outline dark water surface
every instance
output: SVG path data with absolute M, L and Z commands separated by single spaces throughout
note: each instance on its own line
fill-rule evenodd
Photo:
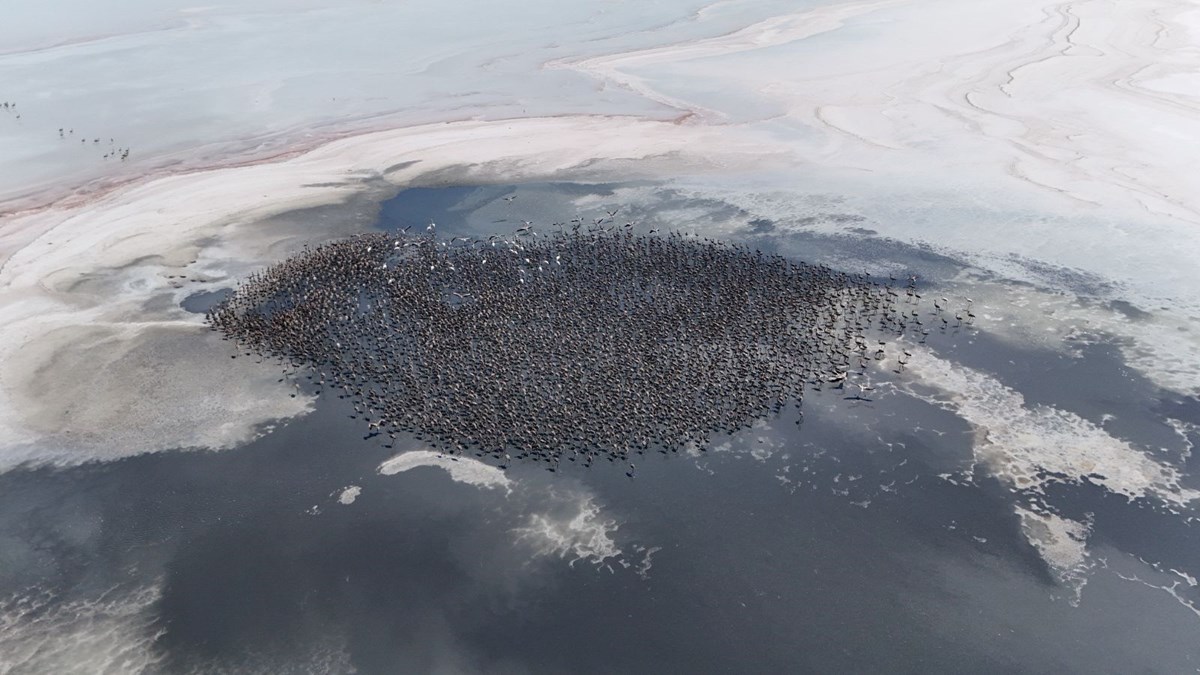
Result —
M 315 411 L 233 451 L 164 453 L 68 469 L 18 470 L 0 476 L 0 594 L 52 588 L 61 603 L 148 585 L 161 586 L 161 596 L 147 610 L 161 636 L 148 647 L 165 673 L 221 668 L 267 672 L 736 672 L 1194 672 L 1200 665 L 1200 618 L 1163 590 L 1127 577 L 1162 585 L 1130 552 L 1179 570 L 1200 574 L 1200 543 L 1183 519 L 1085 485 L 1054 487 L 1046 497 L 1063 514 L 1093 521 L 1091 545 L 1109 564 L 1094 570 L 1077 601 L 1022 533 L 1009 488 L 973 466 L 971 429 L 951 412 L 885 386 L 904 375 L 880 371 L 873 400 L 849 400 L 847 392 L 827 389 L 806 399 L 803 426 L 789 412 L 706 453 L 647 453 L 630 480 L 623 465 L 601 461 L 587 470 L 565 462 L 555 475 L 531 464 L 511 468 L 511 491 L 456 482 L 442 468 L 424 467 L 386 477 L 376 467 L 393 454 L 423 447 L 413 438 L 386 449 L 350 416 L 349 401 L 324 394 Z M 1082 359 L 1018 348 L 972 330 L 929 340 L 941 356 L 991 374 L 1034 404 L 1047 403 L 1094 421 L 1109 413 L 1124 421 L 1120 436 L 1149 447 L 1178 445 L 1158 420 L 1158 406 L 1187 407 L 1124 372 L 1117 351 L 1097 344 Z M 437 222 L 441 237 L 511 231 L 525 218 L 540 223 L 573 217 L 580 196 L 610 194 L 615 186 L 542 185 L 408 190 L 382 206 L 381 224 L 393 228 Z M 790 255 L 802 249 L 816 262 L 848 242 L 795 233 L 763 241 Z M 889 255 L 926 270 L 926 284 L 956 272 L 954 262 L 921 251 L 883 244 Z M 353 504 L 337 502 L 343 487 L 362 488 Z M 544 523 L 566 543 L 532 533 Z M 748 241 L 764 236 L 762 223 L 747 226 Z M 640 227 L 655 227 L 653 213 L 639 213 Z

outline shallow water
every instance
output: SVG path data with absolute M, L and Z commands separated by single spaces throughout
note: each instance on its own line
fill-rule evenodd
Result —
M 4 654 L 74 635 L 51 609 L 104 596 L 81 631 L 117 636 L 168 673 L 219 666 L 250 671 L 426 672 L 438 669 L 495 672 L 699 672 L 961 672 L 965 664 L 979 671 L 1182 672 L 1200 668 L 1198 592 L 1168 569 L 1200 577 L 1200 542 L 1190 521 L 1151 498 L 1132 502 L 1098 485 L 1046 482 L 1037 490 L 1015 492 L 1003 474 L 975 460 L 976 433 L 953 411 L 905 392 L 926 390 L 885 361 L 875 371 L 868 401 L 830 387 L 806 396 L 802 426 L 790 411 L 699 453 L 647 453 L 630 480 L 622 464 L 599 461 L 590 470 L 564 462 L 556 474 L 526 463 L 508 470 L 508 489 L 462 484 L 434 466 L 381 476 L 378 465 L 396 453 L 423 447 L 410 437 L 387 449 L 353 418 L 348 400 L 322 394 L 315 410 L 234 451 L 161 453 L 66 469 L 27 469 L 0 474 L 0 595 L 20 599 L 46 589 L 56 594 L 38 613 L 63 623 L 62 637 L 19 629 L 6 633 Z M 1185 438 L 1165 423 L 1166 416 L 1200 425 L 1197 407 L 1132 374 L 1113 345 L 1089 344 L 1072 353 L 1015 344 L 978 329 L 934 330 L 923 347 L 1023 395 L 1026 406 L 1071 412 L 1164 462 L 1184 462 Z M 381 206 L 380 224 L 388 229 L 436 222 L 441 237 L 510 232 L 527 219 L 541 225 L 621 205 L 617 185 L 531 185 L 408 189 Z M 856 232 L 864 223 L 847 217 L 843 236 L 766 229 L 719 202 L 687 201 L 664 189 L 662 210 L 642 205 L 626 214 L 646 229 L 664 224 L 703 231 L 714 222 L 757 245 L 815 263 L 871 257 L 919 272 L 932 291 L 964 267 L 950 258 Z M 1065 580 L 1025 533 L 1015 509 L 1036 504 L 1089 526 L 1086 573 Z M 69 660 L 95 672 L 114 660 L 111 650 L 97 649 Z M 122 601 L 144 588 L 156 589 L 153 602 Z M 338 501 L 350 485 L 362 490 L 349 505 Z M 685 224 L 667 213 L 685 208 L 695 217 Z
M 187 296 L 180 304 L 183 309 L 190 312 L 203 314 L 223 301 L 232 291 L 229 289 L 220 289 L 222 290 L 198 292 Z

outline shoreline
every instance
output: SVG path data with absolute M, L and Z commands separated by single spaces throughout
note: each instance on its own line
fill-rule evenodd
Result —
M 0 309 L 9 327 L 0 345 L 0 467 L 27 454 L 21 449 L 40 442 L 67 447 L 63 440 L 81 433 L 61 418 L 71 406 L 97 412 L 127 397 L 152 397 L 165 416 L 171 402 L 202 394 L 196 385 L 212 362 L 208 354 L 178 354 L 176 363 L 130 367 L 128 353 L 153 349 L 149 339 L 166 326 L 196 326 L 194 341 L 205 337 L 200 316 L 186 312 L 178 303 L 199 286 L 171 281 L 177 275 L 205 278 L 204 291 L 226 287 L 240 274 L 296 250 L 304 242 L 363 227 L 372 214 L 346 214 L 347 223 L 316 234 L 294 224 L 269 225 L 280 214 L 346 202 L 385 188 L 395 189 L 446 170 L 462 172 L 462 179 L 520 181 L 553 176 L 601 176 L 614 171 L 626 177 L 636 161 L 640 175 L 683 170 L 692 172 L 762 165 L 773 157 L 772 148 L 750 141 L 720 144 L 725 152 L 690 153 L 689 149 L 712 145 L 716 131 L 693 126 L 626 118 L 564 117 L 543 119 L 434 124 L 346 137 L 279 161 L 150 178 L 100 196 L 83 205 L 49 209 L 7 222 L 6 240 L 23 231 L 28 241 L 0 267 Z M 247 440 L 264 424 L 305 412 L 309 403 L 299 398 L 281 408 L 252 393 L 269 386 L 267 373 L 229 371 L 224 381 L 238 393 L 227 404 L 211 399 L 207 422 L 221 429 L 219 448 Z M 180 439 L 152 436 L 135 443 L 118 432 L 100 432 L 81 454 L 80 462 L 178 447 Z M 78 340 L 89 333 L 95 337 L 84 365 L 61 357 L 79 352 Z M 109 372 L 122 373 L 128 392 L 111 390 Z M 50 452 L 52 461 L 71 463 L 66 450 Z M 80 382 L 79 367 L 93 379 Z
M 1045 29 L 1052 15 L 1031 24 L 1023 15 L 1002 26 L 992 51 L 963 51 L 991 14 L 974 15 L 947 44 L 924 45 L 909 61 L 944 55 L 944 66 L 974 73 L 948 72 L 934 80 L 892 64 L 872 69 L 873 58 L 932 15 L 948 20 L 963 12 L 940 0 L 925 4 L 872 0 L 785 13 L 721 35 L 584 58 L 567 57 L 542 63 L 541 69 L 572 70 L 677 109 L 668 120 L 636 115 L 568 114 L 436 122 L 363 131 L 360 127 L 395 123 L 395 115 L 311 124 L 308 138 L 296 127 L 274 136 L 275 142 L 300 137 L 295 144 L 230 155 L 221 148 L 261 148 L 272 140 L 221 141 L 199 148 L 207 169 L 160 157 L 159 169 L 93 190 L 76 187 L 68 197 L 0 217 L 0 309 L 9 329 L 0 340 L 0 449 L 21 441 L 28 414 L 61 394 L 62 376 L 33 396 L 18 389 L 41 367 L 27 347 L 53 333 L 61 336 L 100 325 L 133 339 L 170 321 L 199 326 L 199 319 L 177 306 L 186 289 L 170 283 L 178 273 L 206 278 L 205 291 L 225 287 L 240 274 L 285 255 L 314 233 L 294 223 L 263 224 L 284 213 L 346 202 L 436 177 L 442 180 L 518 182 L 537 179 L 652 178 L 719 176 L 733 188 L 709 193 L 735 209 L 784 222 L 796 213 L 788 201 L 807 194 L 856 199 L 884 238 L 938 243 L 1005 279 L 1006 254 L 1042 259 L 1049 265 L 1105 267 L 1114 284 L 1140 283 L 1130 299 L 1150 298 L 1144 266 L 1154 259 L 1166 267 L 1154 283 L 1172 287 L 1176 297 L 1145 305 L 1156 314 L 1153 322 L 1100 323 L 1152 355 L 1177 344 L 1159 325 L 1197 325 L 1183 261 L 1200 243 L 1187 218 L 1134 211 L 1117 183 L 1105 208 L 1080 209 L 1071 195 L 1024 180 L 1005 145 L 1028 134 L 1029 110 L 974 118 L 955 108 L 932 110 L 954 96 L 982 116 L 977 89 L 1008 72 L 999 90 L 1010 102 L 1019 87 L 1045 88 L 1048 79 L 1006 67 L 1033 58 L 1020 49 L 1046 50 L 1038 33 L 1009 35 L 1010 27 Z M 723 119 L 711 92 L 666 92 L 643 69 L 658 64 L 685 69 L 719 57 L 754 68 L 743 89 L 784 106 L 778 121 Z M 809 38 L 819 41 L 820 53 L 790 80 L 756 67 L 765 51 L 810 48 Z M 845 38 L 843 33 L 883 19 L 901 21 L 882 44 Z M 932 209 L 973 207 L 978 218 L 955 223 Z M 364 214 L 344 214 L 347 220 L 315 236 L 333 236 L 364 221 Z M 955 158 L 979 149 L 980 155 L 946 166 L 948 148 L 960 143 Z M 121 356 L 116 346 L 93 357 L 102 365 Z M 1071 163 L 1051 152 L 1042 159 L 1057 166 Z M 1122 145 L 1099 145 L 1101 159 Z M 875 93 L 854 102 L 856 86 Z M 1022 209 L 1008 214 L 1006 203 L 1023 200 Z M 71 348 L 69 337 L 45 354 Z M 1014 227 L 1012 235 L 996 235 L 1002 223 Z M 1114 117 L 1084 118 L 1103 127 Z M 922 133 L 938 138 L 922 146 Z

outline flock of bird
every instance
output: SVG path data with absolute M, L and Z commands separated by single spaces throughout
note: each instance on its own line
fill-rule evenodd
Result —
M 124 161 L 129 158 L 130 148 L 116 146 L 114 138 L 107 138 L 108 143 L 102 147 L 106 152 L 102 155 L 103 159 L 117 159 Z M 18 109 L 17 103 L 13 101 L 2 101 L 0 105 L 0 111 L 6 112 L 12 115 L 15 120 L 21 120 L 22 116 Z M 59 139 L 64 140 L 75 138 L 75 130 L 71 128 L 59 127 L 58 132 Z M 80 143 L 92 147 L 99 146 L 103 143 L 103 139 L 96 137 L 90 138 L 80 136 Z
M 553 471 L 563 459 L 589 465 L 600 459 L 629 463 L 629 475 L 636 471 L 633 454 L 707 448 L 713 435 L 733 433 L 793 405 L 800 424 L 805 389 L 858 387 L 858 398 L 868 393 L 867 370 L 884 358 L 885 337 L 930 330 L 922 325 L 915 276 L 902 286 L 696 236 L 640 234 L 613 224 L 611 213 L 585 228 L 579 218 L 551 233 L 539 233 L 528 222 L 511 236 L 436 238 L 432 223 L 426 233 L 368 233 L 314 248 L 251 276 L 206 315 L 210 325 L 237 344 L 237 355 L 279 360 L 297 395 L 306 386 L 351 400 L 370 437 L 413 434 L 443 452 L 489 458 L 503 469 L 513 460 L 537 460 Z M 948 326 L 941 304 L 931 313 Z

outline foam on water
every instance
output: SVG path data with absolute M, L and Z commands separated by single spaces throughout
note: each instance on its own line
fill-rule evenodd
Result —
M 343 505 L 348 505 L 353 504 L 362 491 L 361 487 L 354 484 L 343 489 L 338 496 L 338 502 Z
M 154 585 L 131 590 L 114 588 L 94 599 L 59 602 L 52 593 L 32 591 L 0 600 L 0 673 L 54 673 L 64 675 L 98 675 L 155 672 L 164 655 L 155 650 L 155 644 L 165 631 L 156 624 L 153 607 L 160 597 L 160 590 Z
M 1012 343 L 1031 345 L 1065 352 L 1079 345 L 1101 342 L 1115 345 L 1126 364 L 1163 389 L 1186 395 L 1200 395 L 1200 307 L 1192 298 L 1155 298 L 1137 294 L 1134 289 L 1109 290 L 1095 289 L 1097 295 L 1088 298 L 1066 289 L 1054 289 L 1052 279 L 1028 278 L 1043 287 L 1002 283 L 984 283 L 961 277 L 946 285 L 943 292 L 952 296 L 971 296 L 975 301 L 976 325 L 989 334 Z M 1103 303 L 1120 299 L 1132 303 L 1138 311 L 1136 318 Z M 1012 270 L 1006 277 L 1020 279 L 1019 270 Z
M 193 675 L 275 675 L 281 673 L 294 673 L 306 675 L 353 675 L 359 672 L 355 666 L 345 636 L 332 632 L 298 647 L 293 645 L 287 654 L 276 652 L 254 652 L 244 653 L 232 658 L 219 658 L 178 668 L 178 672 Z
M 1071 589 L 1073 593 L 1072 604 L 1078 604 L 1082 590 L 1094 565 L 1090 558 L 1087 543 L 1091 530 L 1091 524 L 1072 520 L 1049 512 L 1041 507 L 1026 508 L 1015 504 L 1014 509 L 1019 517 L 1023 534 L 1044 560 L 1059 583 Z
M 1162 565 L 1148 561 L 1131 554 L 1118 553 L 1103 560 L 1104 567 L 1122 580 L 1140 584 L 1148 588 L 1163 592 L 1171 597 L 1190 613 L 1200 619 L 1200 596 L 1197 579 L 1188 573 L 1171 568 L 1164 569 Z
M 644 580 L 648 580 L 650 571 L 653 565 L 652 558 L 656 553 L 662 550 L 662 547 L 658 546 L 645 547 L 639 546 L 634 549 L 643 554 L 642 560 L 639 562 L 635 571 L 638 576 Z
M 983 372 L 957 365 L 936 356 L 928 350 L 910 346 L 911 356 L 906 370 L 913 380 L 936 390 L 932 394 L 918 387 L 906 386 L 907 391 L 916 397 L 955 413 L 972 425 L 976 432 L 972 450 L 977 463 L 1015 491 L 1038 490 L 1047 483 L 1060 480 L 1088 481 L 1131 499 L 1153 499 L 1173 509 L 1185 508 L 1200 497 L 1200 492 L 1182 487 L 1179 469 L 1162 463 L 1075 414 L 1045 405 L 1027 406 L 1021 393 L 1006 386 Z M 1057 478 L 1047 473 L 1060 474 L 1066 478 Z
M 484 489 L 504 488 L 505 499 L 516 500 L 522 522 L 511 530 L 518 557 L 565 559 L 570 567 L 581 561 L 613 571 L 610 563 L 615 562 L 627 568 L 633 564 L 625 558 L 614 537 L 619 525 L 616 519 L 606 516 L 599 500 L 589 489 L 567 478 L 548 485 L 536 479 L 513 480 L 502 470 L 478 460 L 464 457 L 453 458 L 433 451 L 417 450 L 398 454 L 380 465 L 379 472 L 384 475 L 393 475 L 421 467 L 436 467 L 446 471 L 452 480 Z M 634 547 L 644 555 L 636 572 L 644 576 L 650 568 L 650 557 L 659 547 Z
M 393 475 L 420 467 L 434 467 L 444 469 L 454 481 L 489 489 L 503 488 L 507 493 L 511 493 L 513 483 L 502 470 L 477 460 L 465 457 L 451 457 L 437 452 L 425 450 L 417 450 L 399 454 L 383 462 L 378 468 L 379 473 L 386 475 Z
M 1195 449 L 1195 443 L 1192 439 L 1200 434 L 1200 425 L 1198 425 L 1172 418 L 1167 418 L 1167 423 L 1181 440 L 1182 446 L 1180 454 L 1181 460 L 1185 461 L 1190 459 Z
M 556 491 L 552 493 L 552 501 L 560 502 L 563 506 L 552 511 L 531 514 L 526 525 L 513 529 L 518 539 L 532 547 L 535 556 L 555 556 L 567 560 L 571 566 L 580 561 L 587 561 L 599 566 L 611 559 L 619 558 L 622 552 L 612 537 L 618 526 L 615 520 L 604 518 L 600 505 L 592 495 L 584 493 L 564 493 Z

